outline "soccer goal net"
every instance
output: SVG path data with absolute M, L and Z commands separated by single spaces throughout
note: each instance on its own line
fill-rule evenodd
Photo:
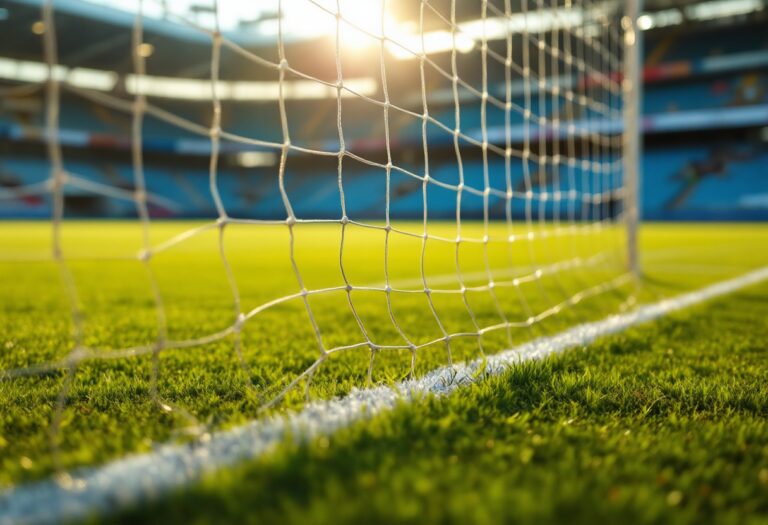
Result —
M 584 0 L 277 0 L 269 2 L 138 2 L 72 1 L 12 2 L 8 10 L 27 14 L 0 60 L 4 152 L 0 165 L 0 213 L 8 217 L 41 217 L 49 220 L 2 225 L 5 346 L 2 359 L 4 399 L 40 405 L 40 416 L 19 423 L 30 436 L 50 435 L 64 466 L 84 462 L 74 429 L 124 434 L 124 448 L 141 449 L 144 437 L 160 440 L 192 422 L 203 428 L 253 417 L 264 407 L 344 394 L 351 388 L 405 379 L 442 365 L 475 359 L 625 307 L 632 296 L 636 254 L 636 91 L 635 2 Z M 141 430 L 119 428 L 126 407 L 143 414 Z

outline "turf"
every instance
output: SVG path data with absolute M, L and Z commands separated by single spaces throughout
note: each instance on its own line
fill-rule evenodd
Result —
M 264 311 L 244 324 L 241 348 L 248 372 L 242 367 L 231 336 L 189 348 L 163 351 L 156 361 L 151 353 L 108 361 L 94 360 L 78 364 L 67 394 L 59 431 L 51 434 L 57 403 L 68 376 L 66 369 L 0 381 L 0 487 L 46 477 L 57 469 L 93 465 L 175 439 L 186 439 L 189 428 L 206 431 L 229 427 L 258 416 L 265 402 L 317 359 L 319 350 L 303 304 L 298 298 Z M 141 247 L 141 231 L 135 224 L 115 222 L 67 222 L 61 235 L 68 268 L 76 284 L 80 329 L 72 320 L 72 302 L 62 281 L 60 269 L 50 258 L 50 227 L 41 223 L 3 223 L 0 227 L 0 286 L 2 294 L 0 325 L 4 349 L 0 356 L 0 370 L 17 369 L 66 357 L 77 341 L 100 352 L 154 344 L 161 326 L 148 272 L 135 256 Z M 697 287 L 768 263 L 768 227 L 756 225 L 691 226 L 648 225 L 643 231 L 644 280 L 636 300 L 647 301 Z M 168 340 L 188 340 L 220 332 L 235 321 L 232 290 L 219 254 L 219 231 L 213 227 L 155 254 L 150 264 L 161 295 Z M 289 256 L 287 227 L 229 225 L 225 231 L 225 252 L 236 282 L 243 312 L 299 290 Z M 631 282 L 586 300 L 529 328 L 494 331 L 479 337 L 457 337 L 451 341 L 452 358 L 458 360 L 477 356 L 481 347 L 490 353 L 539 335 L 619 310 L 636 291 Z M 621 250 L 599 266 L 545 277 L 514 287 L 498 287 L 497 294 L 509 319 L 526 319 L 527 311 L 540 312 L 575 293 L 621 274 Z M 582 235 L 564 250 L 562 238 L 552 236 L 518 243 L 510 255 L 505 243 L 490 243 L 488 258 L 495 279 L 502 281 L 574 254 L 581 257 L 621 246 L 614 230 Z M 295 257 L 308 290 L 344 285 L 340 263 L 339 226 L 303 225 L 295 227 Z M 341 260 L 348 280 L 358 286 L 384 281 L 384 232 L 349 226 Z M 315 397 L 330 397 L 364 385 L 372 353 L 366 346 L 334 354 L 314 377 L 309 393 Z M 327 347 L 358 343 L 363 339 L 343 289 L 309 298 Z M 393 293 L 392 309 L 403 329 L 418 345 L 441 337 L 423 293 Z M 402 343 L 392 326 L 382 292 L 352 291 L 351 298 L 370 338 L 380 344 Z M 393 234 L 390 246 L 389 269 L 393 283 L 419 290 L 421 238 Z M 455 287 L 455 244 L 429 241 L 423 270 L 430 282 L 449 282 Z M 460 294 L 433 294 L 435 307 L 448 331 L 469 333 L 474 329 Z M 372 373 L 375 382 L 395 381 L 409 374 L 411 355 L 406 349 L 377 352 Z M 461 245 L 460 261 L 469 286 L 488 282 L 482 244 Z M 498 313 L 487 291 L 468 293 L 468 300 L 481 327 L 500 322 Z M 439 342 L 418 351 L 417 374 L 447 362 L 447 347 Z M 154 247 L 201 224 L 162 222 L 151 227 Z M 305 401 L 301 384 L 275 410 L 295 409 Z M 453 224 L 434 224 L 429 233 L 450 239 L 457 235 Z M 482 237 L 482 224 L 466 224 L 462 236 Z M 506 229 L 493 227 L 491 236 L 506 236 Z M 158 396 L 151 395 L 156 370 Z M 420 225 L 410 224 L 403 227 L 418 232 Z M 158 400 L 174 409 L 163 411 Z M 512 274 L 497 270 L 512 267 Z
M 530 362 L 440 400 L 426 399 L 300 448 L 287 443 L 278 453 L 208 477 L 200 484 L 141 511 L 121 516 L 117 521 L 128 523 L 565 523 L 686 523 L 751 524 L 768 523 L 768 385 L 765 380 L 768 351 L 768 284 L 602 340 L 582 351 L 574 351 L 540 362 Z

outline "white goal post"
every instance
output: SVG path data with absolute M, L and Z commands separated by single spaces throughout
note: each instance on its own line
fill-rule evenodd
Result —
M 643 9 L 643 0 L 627 0 L 626 5 L 626 14 L 622 21 L 625 26 L 625 34 L 624 111 L 625 115 L 624 136 L 624 168 L 627 190 L 626 212 L 627 236 L 627 256 L 628 268 L 639 279 L 641 270 L 638 247 L 638 233 L 640 218 L 640 206 L 642 135 L 640 124 L 642 110 L 643 78 L 642 74 L 643 54 L 643 33 L 638 26 L 638 21 Z

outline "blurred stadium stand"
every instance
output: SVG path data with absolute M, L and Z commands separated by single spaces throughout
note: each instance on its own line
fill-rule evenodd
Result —
M 683 8 L 647 0 L 643 116 L 644 141 L 642 215 L 649 220 L 768 220 L 768 10 L 764 3 L 747 13 L 701 20 L 686 19 Z M 40 61 L 42 43 L 29 29 L 39 17 L 39 4 L 32 0 L 8 0 L 0 27 L 0 72 L 0 217 L 49 217 L 52 203 L 42 189 L 50 173 L 45 154 L 45 91 L 42 83 L 23 84 L 6 72 L 22 61 Z M 67 214 L 74 216 L 133 217 L 133 169 L 130 162 L 131 112 L 110 107 L 76 86 L 62 92 L 59 132 L 69 179 L 65 193 Z M 151 99 L 159 108 L 192 124 L 186 129 L 147 114 L 143 127 L 143 146 L 151 215 L 158 217 L 215 217 L 208 179 L 210 141 L 192 128 L 210 126 L 211 100 L 184 100 L 160 97 Z M 85 11 L 74 8 L 78 0 L 62 0 L 56 24 L 80 29 L 73 37 L 60 31 L 60 56 L 67 65 L 128 74 L 132 67 L 129 54 L 131 17 L 104 6 Z M 233 217 L 283 218 L 285 213 L 278 191 L 274 150 L 234 141 L 224 141 L 218 181 L 224 204 Z M 287 164 L 286 188 L 299 218 L 337 218 L 341 215 L 335 159 L 309 161 L 292 153 Z M 170 31 L 148 23 L 145 30 L 156 51 L 148 62 L 149 74 L 206 79 L 211 44 L 186 30 Z M 338 149 L 335 99 L 288 101 L 287 114 L 294 144 L 331 151 Z M 222 129 L 235 135 L 279 144 L 283 141 L 277 102 L 223 102 Z M 379 162 L 385 162 L 381 107 L 356 100 L 344 101 L 343 127 L 348 150 Z M 385 183 L 380 169 L 345 159 L 344 185 L 350 217 L 383 218 Z M 548 217 L 557 220 L 565 207 L 554 204 L 560 200 L 573 199 L 576 215 L 595 213 L 590 204 L 581 202 L 579 192 L 600 191 L 596 187 L 569 186 L 569 177 L 548 172 L 536 179 L 551 198 L 534 206 Z M 391 115 L 390 130 L 398 151 L 398 164 L 418 173 L 421 162 L 421 120 L 400 113 Z M 428 130 L 433 177 L 455 185 L 458 180 L 451 135 L 431 124 Z M 422 213 L 421 183 L 394 171 L 391 186 L 393 217 L 418 218 Z M 429 86 L 432 115 L 449 129 L 456 127 L 450 84 L 436 80 Z M 599 115 L 588 110 L 568 116 L 564 105 L 534 94 L 529 107 L 534 115 L 559 116 L 574 123 L 594 121 Z M 236 56 L 223 56 L 222 78 L 241 80 L 274 79 L 274 72 L 262 71 Z M 455 214 L 455 193 L 437 190 L 429 193 L 430 216 L 452 218 Z M 481 117 L 477 99 L 462 100 L 461 127 L 469 136 L 480 137 Z M 477 151 L 466 151 L 464 166 L 465 185 L 482 188 L 485 167 Z M 504 112 L 490 112 L 487 121 L 489 139 L 504 142 Z M 465 217 L 481 217 L 483 199 L 467 197 L 461 206 Z M 512 140 L 524 140 L 523 115 L 511 112 Z M 522 161 L 512 162 L 512 179 L 517 192 L 524 194 Z M 504 162 L 491 159 L 487 168 L 491 177 L 504 177 Z M 130 103 L 131 99 L 120 80 L 107 92 Z M 291 59 L 300 61 L 307 44 L 299 42 L 290 46 Z M 525 106 L 524 85 L 514 85 L 514 105 Z M 513 216 L 525 214 L 525 198 L 513 200 Z M 683 18 L 674 24 L 662 23 L 676 8 Z M 504 79 L 491 79 L 490 83 L 503 97 Z M 275 51 L 256 41 L 251 45 L 263 55 Z M 400 104 L 408 106 L 418 94 L 404 92 Z M 504 208 L 503 199 L 490 199 L 491 208 Z M 540 133 L 551 134 L 558 130 L 532 130 L 535 143 Z M 110 197 L 93 188 L 111 188 Z M 590 81 L 564 78 L 563 83 Z M 580 180 L 577 166 L 571 175 Z

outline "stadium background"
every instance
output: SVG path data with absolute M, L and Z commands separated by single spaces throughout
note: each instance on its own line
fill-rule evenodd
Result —
M 642 216 L 646 220 L 768 220 L 768 13 L 764 1 L 670 2 L 646 1 L 644 58 Z M 42 49 L 39 1 L 7 0 L 0 5 L 0 89 L 9 90 L 0 107 L 0 218 L 49 218 L 52 202 L 49 193 L 19 190 L 40 186 L 50 176 L 45 147 L 45 91 L 43 83 L 27 83 L 36 74 L 33 67 L 25 73 L 23 65 L 41 66 Z M 149 205 L 152 217 L 216 217 L 209 186 L 210 139 L 146 115 L 142 135 Z M 131 113 L 112 109 L 70 88 L 63 90 L 59 126 L 66 170 L 84 181 L 131 192 L 134 188 L 131 160 Z M 128 100 L 126 79 L 133 69 L 130 51 L 133 14 L 104 5 L 90 5 L 73 0 L 55 1 L 60 64 L 116 73 L 112 86 L 103 90 Z M 276 178 L 278 155 L 267 149 L 224 142 L 218 182 L 226 210 L 235 217 L 285 218 Z M 210 38 L 182 26 L 148 18 L 144 28 L 148 75 L 210 79 Z M 336 160 L 290 154 L 286 176 L 287 191 L 298 217 L 336 218 L 340 217 Z M 335 96 L 319 100 L 289 100 L 287 110 L 293 143 L 321 149 L 338 149 Z M 277 101 L 223 101 L 222 128 L 242 136 L 279 143 L 283 140 Z M 348 150 L 385 163 L 381 109 L 355 98 L 346 99 L 343 126 Z M 344 186 L 349 215 L 380 218 L 386 192 L 375 168 L 346 160 Z M 87 185 L 65 187 L 67 217 L 135 217 L 135 203 L 88 190 Z M 399 165 L 419 165 L 421 152 L 421 120 L 396 114 L 390 124 Z M 153 104 L 208 129 L 211 122 L 211 96 L 174 95 L 152 98 Z M 422 216 L 421 182 L 392 174 L 392 217 L 414 218 Z M 275 73 L 231 52 L 222 54 L 221 79 L 234 81 L 277 80 Z M 310 73 L 335 75 L 334 64 L 316 60 L 313 46 L 334 44 L 311 39 L 287 43 L 290 64 Z M 451 135 L 429 128 L 430 158 L 439 178 L 455 179 Z M 417 61 L 402 61 L 390 74 L 392 102 L 419 109 L 421 94 L 396 88 L 418 73 Z M 268 58 L 278 56 L 274 38 L 259 37 L 257 26 L 265 20 L 240 21 L 241 44 Z M 441 96 L 451 84 L 427 78 L 434 113 L 452 123 L 453 99 Z M 456 199 L 435 191 L 430 196 L 430 218 L 454 217 Z M 480 119 L 479 100 L 462 100 L 462 128 L 479 137 Z M 350 60 L 344 64 L 347 78 L 376 78 L 379 73 L 376 61 Z M 465 153 L 465 182 L 482 187 L 483 168 L 479 155 Z M 551 119 L 560 106 L 533 94 L 531 111 Z M 483 199 L 467 200 L 462 211 L 466 218 L 482 216 Z M 500 112 L 488 114 L 489 137 L 505 125 Z M 521 141 L 523 116 L 512 115 L 513 141 Z M 468 55 L 459 68 L 469 79 L 479 66 Z M 522 191 L 522 163 L 513 163 L 513 184 Z M 515 104 L 524 106 L 522 85 L 515 85 Z M 503 159 L 491 160 L 490 171 L 503 170 Z M 514 216 L 522 215 L 522 200 L 513 209 Z M 198 6 L 197 16 L 206 16 L 205 8 Z M 489 79 L 491 85 L 503 83 L 503 79 Z

